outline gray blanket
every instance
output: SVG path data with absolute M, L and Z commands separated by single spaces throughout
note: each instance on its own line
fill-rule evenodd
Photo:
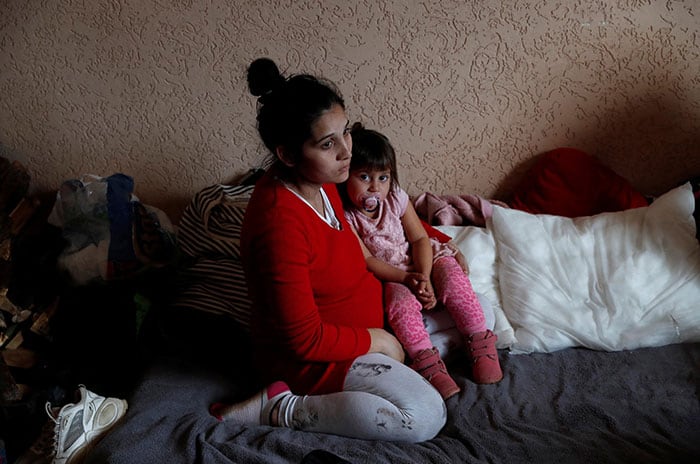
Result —
M 352 463 L 675 463 L 700 463 L 700 344 L 684 344 L 632 351 L 606 353 L 580 349 L 569 349 L 549 354 L 516 355 L 500 352 L 505 377 L 498 385 L 478 386 L 469 381 L 458 359 L 451 362 L 450 369 L 464 391 L 448 401 L 449 417 L 446 427 L 435 439 L 419 444 L 407 444 L 367 441 L 268 427 L 244 427 L 217 421 L 207 413 L 211 402 L 247 395 L 249 386 L 244 373 L 238 370 L 235 356 L 218 368 L 204 367 L 194 359 L 159 357 L 153 360 L 130 397 L 128 413 L 93 450 L 87 460 L 92 463 L 301 463 L 306 455 L 316 449 L 326 450 Z

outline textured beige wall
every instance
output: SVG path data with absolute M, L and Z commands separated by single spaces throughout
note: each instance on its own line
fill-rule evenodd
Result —
M 0 2 L 0 141 L 3 155 L 26 163 L 39 190 L 56 188 L 62 180 L 86 173 L 105 175 L 121 171 L 134 177 L 139 198 L 166 210 L 175 220 L 193 193 L 210 184 L 233 179 L 261 161 L 265 154 L 254 127 L 254 98 L 248 94 L 244 78 L 247 65 L 260 55 L 274 58 L 285 71 L 319 73 L 336 82 L 344 93 L 351 118 L 384 131 L 398 147 L 403 186 L 413 195 L 425 191 L 499 196 L 509 191 L 533 155 L 560 146 L 574 146 L 596 155 L 646 193 L 658 193 L 691 174 L 700 174 L 700 5 L 698 1 L 586 0 L 434 1 L 149 0 L 7 0 Z

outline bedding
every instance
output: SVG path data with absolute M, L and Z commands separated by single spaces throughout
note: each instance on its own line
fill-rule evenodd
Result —
M 664 194 L 649 206 L 589 217 L 571 219 L 545 215 L 532 215 L 513 210 L 495 210 L 492 225 L 499 259 L 497 265 L 503 309 L 515 332 L 514 351 L 555 351 L 573 345 L 608 351 L 656 346 L 689 341 L 700 341 L 700 254 L 693 217 L 694 199 L 689 184 Z
M 573 346 L 609 351 L 647 347 L 700 340 L 700 248 L 695 236 L 694 198 L 690 184 L 685 184 L 659 197 L 650 206 L 572 219 L 553 215 L 537 215 L 496 206 L 487 229 L 438 227 L 458 245 L 470 264 L 472 283 L 476 291 L 489 297 L 496 314 L 496 333 L 499 337 L 499 347 L 508 348 L 513 352 L 550 352 Z
M 511 300 L 504 299 L 504 271 L 524 263 L 527 256 L 515 253 L 515 241 L 502 250 L 501 243 L 526 237 L 530 240 L 565 227 L 582 234 L 612 220 L 607 216 L 594 216 L 563 225 L 564 219 L 537 215 L 518 216 L 524 212 L 497 208 L 489 228 L 447 226 L 438 228 L 450 236 L 468 258 L 473 287 L 493 308 L 496 330 L 502 344 L 499 354 L 505 378 L 496 385 L 476 385 L 469 380 L 466 360 L 450 340 L 442 340 L 452 353 L 447 365 L 463 392 L 448 400 L 448 423 L 437 437 L 424 443 L 410 444 L 368 441 L 264 426 L 246 427 L 218 421 L 207 413 L 211 402 L 242 400 L 259 388 L 245 354 L 250 347 L 239 306 L 228 304 L 220 310 L 198 309 L 195 303 L 152 310 L 142 328 L 143 369 L 141 379 L 128 396 L 129 409 L 123 418 L 89 453 L 86 463 L 284 463 L 339 462 L 333 460 L 311 461 L 308 454 L 322 449 L 350 463 L 592 463 L 683 463 L 700 462 L 700 343 L 672 334 L 666 346 L 623 348 L 608 352 L 579 345 L 577 336 L 566 339 L 569 346 L 540 353 L 540 345 L 525 345 L 525 328 L 535 335 L 534 322 L 519 318 Z M 627 240 L 622 227 L 618 242 L 627 244 L 632 259 L 642 250 L 652 251 L 647 258 L 660 278 L 665 266 L 691 266 L 698 261 L 697 246 L 684 239 L 694 231 L 685 224 L 687 189 L 682 188 L 624 221 L 629 225 L 633 218 L 640 227 L 636 240 Z M 612 315 L 636 310 L 634 298 L 623 298 Z M 543 271 L 529 271 L 530 280 L 519 279 L 518 286 L 535 286 Z M 220 185 L 208 192 L 225 209 L 236 202 L 222 201 Z M 675 316 L 672 299 L 651 310 Z M 698 294 L 689 286 L 690 312 L 698 313 Z M 568 311 L 575 306 L 570 302 L 547 309 L 548 314 Z M 573 250 L 582 245 L 570 235 L 559 244 Z M 206 260 L 233 259 L 228 252 L 218 257 L 207 252 Z M 450 330 L 435 321 L 433 336 Z M 210 214 L 191 215 L 197 227 Z M 187 263 L 197 263 L 202 257 L 192 250 Z M 654 232 L 665 231 L 667 239 L 656 242 Z M 547 268 L 551 263 L 534 261 L 530 266 Z M 527 242 L 527 246 L 539 251 L 543 245 Z M 610 279 L 595 281 L 602 288 Z M 523 234 L 523 227 L 530 227 L 532 234 Z M 206 280 L 206 271 L 196 278 Z M 650 315 L 642 314 L 642 324 Z M 511 290 L 522 294 L 523 288 Z
M 305 456 L 316 449 L 323 449 L 354 464 L 476 463 L 607 464 L 650 463 L 700 463 L 700 403 L 699 398 L 700 344 L 678 344 L 661 347 L 617 352 L 604 352 L 571 347 L 557 352 L 514 355 L 499 351 L 505 379 L 493 386 L 476 385 L 467 380 L 465 365 L 456 358 L 448 367 L 463 391 L 448 401 L 448 424 L 435 439 L 419 444 L 376 442 L 264 426 L 244 427 L 214 420 L 206 410 L 212 402 L 227 398 L 245 398 L 251 391 L 249 372 L 236 354 L 240 347 L 233 336 L 223 337 L 223 320 L 212 324 L 191 318 L 186 335 L 171 333 L 171 346 L 180 346 L 179 352 L 152 357 L 144 369 L 142 379 L 128 397 L 129 409 L 123 419 L 97 444 L 88 457 L 86 464 L 181 463 L 302 463 Z M 213 326 L 217 328 L 194 338 L 192 327 Z M 216 317 L 199 311 L 199 316 Z

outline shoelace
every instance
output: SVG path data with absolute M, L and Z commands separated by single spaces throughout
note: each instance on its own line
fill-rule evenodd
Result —
M 80 434 L 80 430 L 76 430 L 76 426 L 71 427 L 71 425 L 76 423 L 76 421 L 82 419 L 76 419 L 76 414 L 66 415 L 62 418 L 59 414 L 59 417 L 55 417 L 49 402 L 47 402 L 45 406 L 46 411 L 50 419 L 55 423 L 54 428 L 54 434 L 53 438 L 54 448 L 58 453 L 58 448 L 61 443 L 59 442 L 59 438 L 65 434 L 63 446 L 67 448 L 70 447 L 77 437 L 75 436 Z M 82 412 L 76 413 L 82 417 Z
M 58 418 L 54 416 L 51 404 L 48 401 L 45 405 L 45 409 L 50 420 L 54 422 L 53 430 L 53 434 L 51 438 L 51 448 L 54 453 L 57 449 L 58 443 L 58 437 L 60 436 L 61 428 L 61 424 Z
M 59 424 L 59 420 L 54 415 L 50 402 L 45 403 L 45 409 L 49 418 L 57 425 Z

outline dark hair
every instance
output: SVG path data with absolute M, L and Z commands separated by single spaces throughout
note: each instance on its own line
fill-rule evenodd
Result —
M 366 129 L 361 123 L 357 122 L 351 126 L 352 146 L 352 154 L 350 166 L 351 172 L 359 169 L 376 170 L 389 170 L 391 174 L 391 190 L 399 186 L 397 166 L 395 151 L 387 137 L 377 131 Z M 337 188 L 345 209 L 353 209 L 353 203 L 347 192 L 347 181 L 337 185 Z
M 351 129 L 352 141 L 353 141 L 351 162 L 350 169 L 355 170 L 364 168 L 370 170 L 389 170 L 391 174 L 391 184 L 392 188 L 399 186 L 397 164 L 395 150 L 387 137 L 377 131 L 366 129 L 361 123 L 355 122 Z
M 344 99 L 333 83 L 307 74 L 293 75 L 287 78 L 282 76 L 276 64 L 268 58 L 261 58 L 252 62 L 248 69 L 247 78 L 249 90 L 254 96 L 258 96 L 257 125 L 260 136 L 267 148 L 274 154 L 277 147 L 283 146 L 296 158 L 301 152 L 301 147 L 311 135 L 311 127 L 322 114 L 336 104 L 345 109 Z

